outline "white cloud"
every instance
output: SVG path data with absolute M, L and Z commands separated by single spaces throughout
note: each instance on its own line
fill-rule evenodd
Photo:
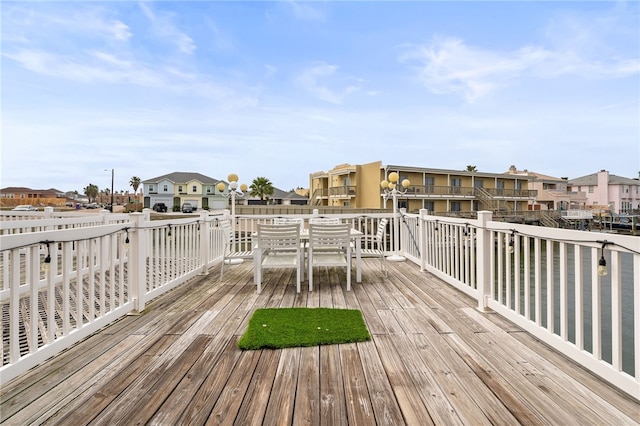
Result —
M 289 0 L 287 3 L 290 5 L 296 18 L 306 21 L 325 21 L 325 12 L 321 10 L 317 7 L 312 6 L 310 2 L 305 2 L 293 1 Z
M 629 76 L 640 72 L 640 60 L 636 58 L 630 59 L 620 59 L 607 61 L 587 60 L 573 52 L 553 51 L 537 46 L 526 46 L 511 52 L 492 51 L 467 45 L 461 39 L 450 38 L 437 38 L 428 45 L 409 47 L 400 57 L 400 61 L 406 63 L 417 63 L 416 70 L 418 76 L 427 89 L 434 93 L 441 94 L 455 93 L 460 95 L 468 102 L 472 102 L 510 84 L 513 80 L 524 77 L 551 78 L 566 75 L 574 75 L 586 78 L 613 78 Z
M 341 104 L 346 96 L 359 90 L 359 85 L 347 84 L 354 78 L 346 77 L 338 73 L 338 66 L 324 63 L 318 63 L 300 72 L 297 78 L 297 82 L 301 87 L 321 100 L 335 104 Z M 329 88 L 330 83 L 339 88 Z
M 186 34 L 178 29 L 173 22 L 173 17 L 167 13 L 157 13 L 144 3 L 140 3 L 140 7 L 152 25 L 152 31 L 158 36 L 159 36 L 168 42 L 174 44 L 180 52 L 190 55 L 196 50 L 196 46 L 194 40 Z

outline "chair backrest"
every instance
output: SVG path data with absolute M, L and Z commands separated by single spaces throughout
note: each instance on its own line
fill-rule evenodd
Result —
M 309 219 L 309 223 L 312 224 L 340 224 L 341 220 L 338 218 L 331 218 L 317 217 L 313 217 Z
M 341 248 L 350 249 L 350 239 L 351 225 L 346 223 L 342 224 L 321 224 L 311 222 L 309 228 L 309 243 L 311 249 Z
M 265 224 L 259 223 L 257 226 L 257 230 L 258 246 L 264 251 L 286 249 L 293 249 L 298 250 L 300 247 L 300 230 L 301 228 L 299 224 Z
M 291 218 L 281 217 L 277 217 L 272 220 L 273 225 L 274 224 L 280 225 L 283 224 L 297 224 L 301 225 L 305 222 L 303 218 Z
M 376 236 L 375 238 L 378 243 L 382 243 L 386 230 L 387 222 L 388 224 L 388 219 L 384 218 L 382 219 L 381 219 L 378 225 Z
M 227 219 L 220 219 L 218 222 L 220 228 L 222 228 L 224 233 L 224 239 L 226 245 L 230 244 L 235 238 L 235 232 L 232 226 L 230 221 Z

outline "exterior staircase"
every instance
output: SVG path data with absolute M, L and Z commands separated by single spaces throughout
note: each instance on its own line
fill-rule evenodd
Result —
M 491 211 L 497 213 L 497 212 L 510 214 L 514 212 L 514 208 L 507 203 L 502 203 L 489 193 L 486 189 L 482 188 L 474 188 L 474 194 L 476 198 L 479 202 L 482 209 Z

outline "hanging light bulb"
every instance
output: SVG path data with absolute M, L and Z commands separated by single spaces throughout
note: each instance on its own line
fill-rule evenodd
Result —
M 129 228 L 125 228 L 126 235 L 124 244 L 124 248 L 125 250 L 129 250 L 130 246 L 130 243 L 128 231 Z
M 469 241 L 471 237 L 469 226 L 469 224 L 465 224 L 465 228 L 463 232 L 464 239 L 467 241 Z
M 41 271 L 44 272 L 48 272 L 50 268 L 51 261 L 50 248 L 50 242 L 46 240 L 47 250 L 47 255 L 44 260 L 44 261 L 41 266 Z
M 166 235 L 168 240 L 171 240 L 172 238 L 171 224 L 167 224 L 168 230 Z
M 437 232 L 435 233 L 439 232 L 439 228 L 438 225 L 439 221 L 437 220 L 435 220 L 434 232 Z
M 600 276 L 605 276 L 608 274 L 608 270 L 606 262 L 606 260 L 603 254 L 598 262 L 597 273 Z
M 606 246 L 607 245 L 611 243 L 605 240 L 603 241 L 598 241 L 602 243 L 601 254 L 601 256 L 599 260 L 597 270 L 597 274 L 600 276 L 605 276 L 608 274 L 608 270 L 606 260 L 604 256 L 604 250 Z
M 508 245 L 508 252 L 509 254 L 513 254 L 515 249 L 514 247 L 515 243 L 514 240 L 515 230 L 512 230 L 512 232 Z

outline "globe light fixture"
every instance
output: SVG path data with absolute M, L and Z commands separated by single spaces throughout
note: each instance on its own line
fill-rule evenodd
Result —
M 382 190 L 385 203 L 390 198 L 392 198 L 393 204 L 393 215 L 394 237 L 394 254 L 387 257 L 387 260 L 394 261 L 404 261 L 407 259 L 404 256 L 400 255 L 400 246 L 399 241 L 400 225 L 398 205 L 398 196 L 406 194 L 407 191 L 411 184 L 409 179 L 404 179 L 400 182 L 398 182 L 400 178 L 398 172 L 392 172 L 388 174 L 387 178 L 381 181 L 380 184 Z
M 243 197 L 248 189 L 247 185 L 243 183 L 239 185 L 238 182 L 239 179 L 237 174 L 233 173 L 228 175 L 228 193 L 225 195 L 231 198 L 231 215 L 235 221 L 235 200 L 236 196 Z M 225 183 L 221 181 L 216 186 L 218 191 L 224 194 L 224 192 L 227 187 Z

